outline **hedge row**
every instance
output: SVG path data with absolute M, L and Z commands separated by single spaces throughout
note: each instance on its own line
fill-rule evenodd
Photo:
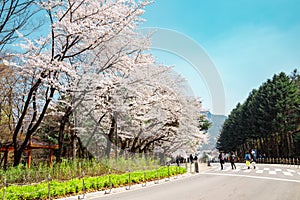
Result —
M 160 178 L 164 178 L 178 174 L 182 174 L 186 172 L 186 169 L 184 168 L 173 166 L 168 167 L 161 167 L 157 170 L 145 171 L 140 171 L 130 172 L 130 181 L 129 178 L 128 173 L 120 174 L 110 174 L 102 176 L 94 177 L 90 177 L 78 178 L 67 181 L 61 182 L 55 180 L 51 180 L 48 184 L 46 181 L 38 184 L 26 185 L 22 186 L 14 185 L 6 187 L 7 188 L 2 187 L 0 191 L 1 195 L 1 199 L 5 198 L 11 200 L 23 200 L 48 199 L 48 188 L 50 183 L 50 194 L 52 198 L 55 197 L 55 198 L 78 194 L 82 194 L 85 188 L 86 192 L 98 191 L 107 190 L 110 186 L 115 187 L 125 186 L 130 184 L 129 181 L 132 183 L 141 183 L 144 181 L 150 181 L 155 180 Z M 145 176 L 146 180 L 144 180 L 144 172 Z M 111 183 L 108 181 L 111 180 Z

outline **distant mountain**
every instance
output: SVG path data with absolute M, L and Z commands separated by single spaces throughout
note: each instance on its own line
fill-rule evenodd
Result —
M 216 146 L 217 139 L 220 134 L 220 132 L 224 123 L 227 118 L 227 116 L 223 115 L 215 115 L 211 113 L 208 111 L 207 111 L 203 113 L 206 114 L 207 118 L 212 124 L 210 128 L 209 128 L 207 132 L 208 136 L 208 143 L 203 145 L 201 148 L 201 150 L 211 150 L 217 147 Z

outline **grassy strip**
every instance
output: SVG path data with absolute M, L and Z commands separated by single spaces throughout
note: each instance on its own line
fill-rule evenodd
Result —
M 27 166 L 21 164 L 16 167 L 10 167 L 6 170 L 0 169 L 0 174 L 1 184 L 5 176 L 8 185 L 14 184 L 18 184 L 27 185 L 36 183 L 44 181 L 50 174 L 52 179 L 63 181 L 70 180 L 81 176 L 83 171 L 88 176 L 101 176 L 107 174 L 109 169 L 113 169 L 115 173 L 120 172 L 126 172 L 129 168 L 133 171 L 141 170 L 146 166 L 148 170 L 152 169 L 156 169 L 159 164 L 159 161 L 149 158 L 142 157 L 140 158 L 129 158 L 119 157 L 118 160 L 112 159 L 101 159 L 100 161 L 95 159 L 89 160 L 83 159 L 67 160 L 63 160 L 59 163 L 53 163 L 53 167 L 49 167 L 47 163 L 42 163 L 42 162 L 37 165 L 32 165 L 30 169 L 27 168 Z
M 38 184 L 32 185 L 17 186 L 17 185 L 10 186 L 6 188 L 6 192 L 5 199 L 13 200 L 28 199 L 48 199 L 48 182 L 43 182 Z M 84 185 L 86 192 L 99 191 L 107 189 L 111 186 L 110 185 L 109 178 L 111 181 L 112 187 L 117 187 L 124 186 L 129 184 L 128 173 L 122 174 L 113 174 L 101 176 L 93 177 L 84 177 Z M 83 179 L 76 178 L 68 181 L 60 182 L 53 179 L 50 183 L 50 191 L 51 197 L 61 197 L 71 195 L 79 194 L 83 193 Z M 178 174 L 182 174 L 186 172 L 186 169 L 184 168 L 174 166 L 170 166 L 168 171 L 168 167 L 161 167 L 157 170 L 145 171 L 146 175 L 146 181 L 157 180 L 155 179 L 168 177 L 168 175 L 172 176 Z M 142 183 L 144 180 L 144 171 L 136 171 L 134 172 L 130 172 L 130 179 L 131 183 Z M 0 192 L 1 194 L 1 198 L 3 198 L 4 192 L 4 188 L 1 188 Z

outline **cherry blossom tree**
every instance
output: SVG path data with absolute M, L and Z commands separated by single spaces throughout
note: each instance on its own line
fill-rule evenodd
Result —
M 135 131 L 134 140 L 131 147 L 131 152 L 142 152 L 146 150 L 150 147 L 158 149 L 162 148 L 164 153 L 170 153 L 180 147 L 182 148 L 193 147 L 200 141 L 203 136 L 198 127 L 199 125 L 197 120 L 201 109 L 201 104 L 195 99 L 186 95 L 184 90 L 184 85 L 187 84 L 185 80 L 178 75 L 175 74 L 170 68 L 162 67 L 156 67 L 158 71 L 154 70 L 154 65 L 148 69 L 149 78 L 144 77 L 143 81 L 146 86 L 134 86 L 136 93 L 148 94 L 141 99 L 136 109 L 137 109 L 133 118 L 140 123 L 141 131 Z M 141 108 L 142 112 L 138 112 Z M 148 70 L 143 69 L 144 72 Z
M 135 28 L 140 22 L 139 16 L 145 12 L 141 9 L 149 2 L 137 2 L 133 0 L 108 0 L 72 1 L 50 0 L 41 2 L 40 6 L 47 11 L 50 24 L 50 33 L 47 37 L 36 40 L 31 40 L 25 37 L 19 31 L 19 36 L 25 41 L 19 45 L 27 52 L 21 54 L 22 61 L 18 63 L 8 63 L 19 69 L 20 74 L 25 77 L 31 78 L 31 85 L 27 92 L 20 116 L 17 121 L 13 135 L 14 149 L 14 165 L 19 164 L 23 150 L 24 150 L 32 134 L 36 132 L 40 125 L 46 113 L 51 101 L 59 96 L 67 94 L 74 91 L 77 81 L 89 68 L 90 62 L 83 61 L 102 59 L 97 57 L 101 51 L 105 51 L 109 53 L 110 43 L 121 34 L 132 33 Z M 20 146 L 16 140 L 22 129 L 26 137 Z M 105 71 L 114 66 L 114 62 L 107 65 Z M 125 68 L 129 65 L 121 65 L 117 67 Z M 24 125 L 26 121 L 28 122 L 26 128 Z
M 121 0 L 44 0 L 39 3 L 40 8 L 46 12 L 49 23 L 49 35 L 36 39 L 29 38 L 20 30 L 16 31 L 21 42 L 19 46 L 23 48 L 22 53 L 13 55 L 21 59 L 6 61 L 5 65 L 13 67 L 22 79 L 22 92 L 18 106 L 18 110 L 13 129 L 14 157 L 14 165 L 19 164 L 22 154 L 32 135 L 38 132 L 46 116 L 55 116 L 59 123 L 59 133 L 58 138 L 59 150 L 57 161 L 61 159 L 66 126 L 74 125 L 72 130 L 68 131 L 72 136 L 73 157 L 76 157 L 76 137 L 81 148 L 88 148 L 89 153 L 96 157 L 101 149 L 108 157 L 112 149 L 138 153 L 153 151 L 157 149 L 167 153 L 172 152 L 179 148 L 194 148 L 204 135 L 198 122 L 201 104 L 197 99 L 187 96 L 184 90 L 185 81 L 168 67 L 157 64 L 152 56 L 144 52 L 150 45 L 149 38 L 140 34 L 136 29 L 142 21 L 140 17 L 144 12 L 143 8 L 148 5 L 149 1 Z M 25 135 L 22 143 L 17 142 L 21 135 Z
M 12 70 L 3 64 L 0 64 L 0 120 L 1 136 L 0 134 L 1 141 L 6 142 L 10 139 L 11 135 L 11 124 L 13 116 L 12 117 L 12 112 L 13 96 L 12 91 L 16 81 L 14 77 L 13 76 Z
M 87 109 L 86 112 L 93 116 L 84 113 L 79 121 L 88 122 L 85 127 L 94 127 L 93 125 L 97 125 L 97 132 L 92 128 L 88 132 L 86 128 L 81 132 L 82 138 L 87 138 L 90 151 L 94 151 L 94 154 L 98 155 L 96 151 L 103 149 L 108 157 L 111 151 L 112 145 L 119 148 L 121 153 L 127 152 L 134 153 L 144 153 L 158 149 L 163 149 L 164 153 L 169 153 L 179 148 L 195 148 L 198 142 L 202 140 L 203 134 L 200 130 L 198 121 L 200 113 L 201 105 L 198 100 L 187 96 L 183 90 L 186 83 L 184 79 L 173 72 L 171 68 L 154 64 L 154 60 L 149 57 L 147 64 L 142 65 L 138 65 L 125 76 L 119 77 L 118 81 L 110 85 L 100 88 L 93 94 L 97 98 L 90 98 L 92 101 L 86 101 L 85 108 L 91 106 L 98 109 Z M 111 111 L 115 111 L 104 117 L 102 116 L 104 110 Z M 99 121 L 94 120 L 92 124 L 88 117 L 95 119 L 101 119 L 101 127 Z M 119 135 L 114 135 L 116 130 Z

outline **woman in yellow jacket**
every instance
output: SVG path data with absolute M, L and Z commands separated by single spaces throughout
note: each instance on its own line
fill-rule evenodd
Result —
M 246 162 L 246 166 L 247 166 L 249 170 L 250 168 L 251 163 L 251 159 L 252 159 L 250 154 L 248 150 L 245 154 L 245 157 L 244 158 Z

